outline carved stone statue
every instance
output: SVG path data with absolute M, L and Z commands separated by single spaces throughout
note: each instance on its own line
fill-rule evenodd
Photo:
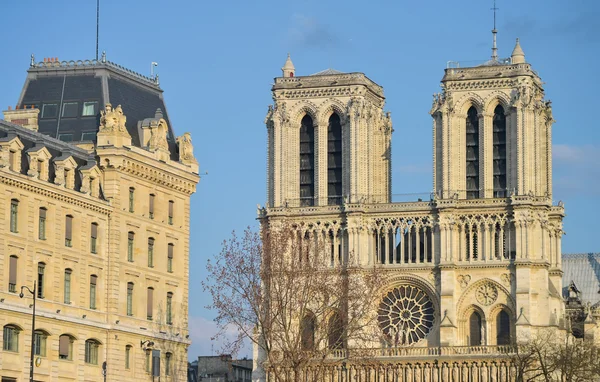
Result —
M 167 134 L 167 130 L 166 123 L 162 120 L 155 126 L 151 126 L 151 136 L 149 144 L 149 148 L 152 150 L 161 149 L 168 150 L 168 144 L 166 136 Z
M 191 134 L 188 131 L 181 136 L 177 138 L 177 142 L 179 149 L 179 160 L 182 161 L 190 160 L 194 160 L 193 149 Z
M 113 109 L 111 104 L 107 103 L 104 110 L 101 110 L 100 115 L 101 113 L 99 132 L 103 133 L 112 132 L 122 132 L 127 133 L 126 126 L 126 117 L 123 113 L 122 109 L 120 105 Z

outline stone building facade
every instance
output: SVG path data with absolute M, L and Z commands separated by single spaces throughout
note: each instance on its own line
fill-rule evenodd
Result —
M 350 252 L 365 267 L 376 265 L 384 271 L 388 281 L 378 306 L 380 341 L 372 344 L 372 354 L 378 366 L 341 363 L 347 358 L 343 350 L 332 357 L 341 361 L 330 372 L 330 380 L 383 381 L 513 381 L 515 370 L 506 356 L 517 338 L 524 338 L 542 327 L 564 332 L 565 305 L 562 296 L 561 246 L 563 207 L 552 203 L 551 129 L 553 121 L 550 101 L 545 100 L 542 80 L 526 60 L 518 40 L 510 58 L 501 60 L 496 56 L 479 66 L 463 67 L 457 63 L 448 65 L 442 80 L 442 93 L 434 95 L 431 112 L 433 119 L 433 190 L 430 200 L 393 203 L 391 188 L 391 143 L 392 123 L 390 113 L 385 111 L 383 88 L 361 73 L 342 73 L 331 69 L 308 76 L 297 76 L 289 56 L 272 89 L 274 105 L 269 107 L 266 122 L 268 142 L 267 179 L 267 205 L 258 212 L 263 225 L 284 220 L 311 236 L 331 241 L 331 253 L 325 254 L 333 267 L 348 260 Z M 254 380 L 265 380 L 264 372 L 257 365 Z
M 165 110 L 158 78 L 145 77 L 109 62 L 104 55 L 100 61 L 62 61 L 47 59 L 38 63 L 32 58 L 25 85 L 16 108 L 5 112 L 0 124 L 0 320 L 3 347 L 0 353 L 0 373 L 3 381 L 28 381 L 32 332 L 32 294 L 21 286 L 26 286 L 36 293 L 34 376 L 35 381 L 151 381 L 154 373 L 167 381 L 185 381 L 187 376 L 189 263 L 189 223 L 190 199 L 200 178 L 189 133 L 175 138 Z

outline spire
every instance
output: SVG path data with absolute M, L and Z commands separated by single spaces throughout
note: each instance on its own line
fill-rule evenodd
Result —
M 494 13 L 494 23 L 492 32 L 493 36 L 493 40 L 492 55 L 491 57 L 493 61 L 497 61 L 498 60 L 497 47 L 497 43 L 496 39 L 497 35 L 496 22 L 496 12 L 498 9 L 496 6 L 496 0 L 494 0 L 494 5 L 492 9 Z
M 295 68 L 291 60 L 289 52 L 285 63 L 283 67 L 282 66 L 283 77 L 294 77 L 295 72 Z
M 512 64 L 516 64 L 525 63 L 525 55 L 520 45 L 519 38 L 516 39 L 516 44 L 511 55 L 511 60 Z

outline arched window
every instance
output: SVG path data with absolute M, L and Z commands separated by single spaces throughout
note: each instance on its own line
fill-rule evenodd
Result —
M 68 360 L 73 360 L 73 343 L 75 339 L 71 336 L 67 334 L 64 334 L 59 337 L 59 359 Z
M 477 312 L 473 312 L 470 316 L 469 321 L 469 346 L 478 346 L 482 345 L 482 319 L 481 315 Z
M 127 345 L 125 349 L 125 369 L 130 369 L 131 357 L 132 350 L 132 346 L 131 345 Z
M 315 340 L 316 320 L 313 314 L 307 314 L 301 321 L 300 330 L 301 340 L 301 344 L 302 350 L 308 350 L 306 351 L 314 350 Z
M 333 113 L 329 119 L 328 128 L 328 145 L 327 149 L 328 155 L 328 205 L 334 205 L 341 204 L 342 198 L 342 129 L 339 115 Z
M 498 314 L 496 318 L 496 341 L 497 345 L 507 345 L 511 343 L 510 328 L 510 316 L 505 310 L 501 310 Z
M 466 195 L 467 199 L 479 198 L 479 120 L 477 111 L 473 106 L 468 110 L 466 122 Z
M 18 352 L 19 338 L 20 328 L 14 325 L 5 325 L 3 329 L 3 350 L 5 351 Z
M 64 289 L 63 294 L 64 298 L 63 300 L 65 304 L 70 304 L 71 302 L 71 294 L 70 296 L 71 288 L 71 282 L 72 270 L 68 268 L 64 270 Z
M 9 265 L 9 280 L 8 291 L 12 293 L 16 293 L 17 276 L 18 268 L 18 258 L 15 254 L 10 256 Z
M 127 254 L 127 259 L 130 263 L 134 261 L 134 243 L 135 233 L 133 232 L 128 232 Z
M 100 343 L 96 340 L 92 339 L 88 339 L 85 343 L 85 363 L 96 365 L 98 364 L 98 359 L 99 349 Z
M 133 290 L 134 286 L 133 282 L 128 282 L 127 287 L 127 298 L 126 302 L 127 304 L 127 315 L 132 317 L 133 313 Z
M 48 333 L 42 330 L 36 330 L 34 333 L 34 354 L 38 356 L 45 357 L 46 355 L 46 345 L 47 341 Z
M 19 202 L 16 198 L 11 200 L 10 211 L 10 231 L 14 233 L 18 233 L 18 210 Z
M 305 115 L 301 122 L 300 133 L 300 204 L 303 206 L 309 206 L 314 204 L 314 133 L 313 120 L 309 115 Z
M 330 318 L 328 324 L 328 344 L 330 349 L 340 349 L 344 348 L 344 324 L 341 316 L 339 312 L 335 312 Z
M 506 158 L 506 121 L 505 112 L 502 106 L 498 105 L 494 110 L 493 125 L 493 187 L 494 197 L 507 197 L 506 190 L 507 185 L 506 178 L 507 173 Z

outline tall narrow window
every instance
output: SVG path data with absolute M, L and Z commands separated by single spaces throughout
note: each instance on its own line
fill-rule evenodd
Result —
M 173 294 L 172 292 L 168 292 L 167 294 L 166 307 L 166 320 L 167 324 L 171 325 L 172 323 L 172 302 Z
M 44 296 L 44 290 L 45 284 L 44 282 L 45 264 L 41 262 L 39 263 L 38 264 L 38 268 L 37 289 L 37 297 L 39 298 L 43 298 Z
M 302 350 L 310 351 L 314 349 L 316 322 L 314 315 L 309 314 L 302 319 L 300 327 L 301 343 Z
M 65 233 L 65 246 L 70 247 L 72 246 L 72 226 L 73 216 L 69 215 L 66 216 Z
M 132 282 L 128 282 L 127 287 L 127 315 L 132 317 L 133 313 L 133 289 L 134 285 Z
M 154 239 L 152 238 L 148 238 L 148 267 L 152 268 L 153 266 L 153 261 L 154 243 Z
M 154 206 L 155 196 L 154 194 L 150 194 L 149 197 L 149 217 L 150 219 L 154 219 Z
M 148 349 L 146 351 L 146 355 L 145 364 L 146 372 L 149 373 L 151 372 L 152 359 L 151 354 L 152 354 L 152 350 Z
M 18 257 L 14 255 L 10 255 L 9 266 L 9 280 L 8 291 L 12 293 L 16 293 L 17 276 L 18 266 Z
M 19 339 L 19 335 L 20 331 L 18 327 L 11 325 L 6 325 L 3 329 L 3 350 L 5 351 L 18 352 Z
M 305 206 L 309 206 L 314 204 L 314 130 L 312 118 L 308 115 L 305 115 L 301 122 L 300 133 L 300 205 Z
M 95 340 L 91 339 L 90 340 L 86 340 L 85 345 L 85 363 L 96 365 L 98 364 L 98 352 L 99 344 L 100 343 Z
M 64 276 L 64 300 L 63 300 L 65 304 L 70 304 L 71 302 L 71 294 L 70 296 L 71 288 L 71 280 L 72 270 L 70 269 L 65 269 Z
M 40 330 L 36 330 L 34 333 L 34 355 L 45 357 L 46 355 L 46 350 L 47 334 L 44 332 Z
M 38 223 L 39 229 L 38 237 L 41 241 L 46 239 L 46 216 L 47 212 L 46 208 L 40 208 L 39 211 L 39 225 Z
M 90 309 L 96 309 L 96 296 L 97 280 L 97 276 L 95 275 L 91 275 L 90 278 Z
M 131 345 L 127 345 L 125 349 L 125 369 L 130 369 L 130 362 L 132 347 Z
M 498 314 L 496 318 L 496 339 L 497 345 L 507 345 L 511 343 L 510 328 L 510 321 L 509 314 L 505 310 L 501 310 Z
M 341 204 L 342 196 L 342 129 L 339 115 L 333 113 L 329 119 L 328 130 L 328 205 L 334 205 Z
M 153 318 L 153 294 L 154 290 L 152 287 L 148 287 L 147 290 L 147 320 L 152 320 Z
M 172 353 L 167 352 L 165 355 L 165 375 L 170 376 L 172 372 L 172 367 L 171 363 L 172 357 Z
M 170 200 L 172 201 L 169 201 L 168 214 L 168 223 L 169 225 L 173 225 L 174 207 L 174 201 Z
M 482 320 L 481 315 L 477 312 L 473 312 L 470 317 L 469 322 L 469 334 L 470 332 L 469 341 L 469 346 L 478 346 L 482 345 Z
M 499 105 L 494 109 L 493 126 L 493 182 L 494 198 L 507 197 L 506 188 L 507 187 L 506 180 L 507 169 L 506 164 L 506 118 L 503 106 Z
M 328 344 L 330 349 L 339 349 L 344 348 L 344 325 L 342 320 L 342 316 L 337 312 L 330 317 L 328 324 Z
M 169 243 L 168 246 L 167 269 L 167 272 L 172 273 L 173 271 L 173 263 L 174 249 L 174 245 L 171 243 Z
M 479 120 L 477 111 L 473 106 L 468 110 L 466 122 L 466 195 L 467 199 L 472 199 L 479 198 Z
M 135 189 L 132 187 L 130 187 L 129 190 L 129 212 L 134 212 L 134 197 Z
M 14 233 L 18 233 L 18 209 L 19 201 L 15 199 L 11 199 L 10 214 L 10 231 Z
M 129 232 L 128 235 L 127 254 L 127 258 L 129 262 L 133 262 L 134 260 L 134 240 L 135 236 L 134 232 Z
M 97 248 L 98 228 L 98 224 L 96 223 L 92 223 L 91 226 L 90 248 L 91 253 L 97 254 Z
M 59 359 L 68 360 L 72 360 L 72 356 L 73 352 L 72 350 L 73 344 L 73 338 L 68 335 L 64 334 L 59 337 Z

